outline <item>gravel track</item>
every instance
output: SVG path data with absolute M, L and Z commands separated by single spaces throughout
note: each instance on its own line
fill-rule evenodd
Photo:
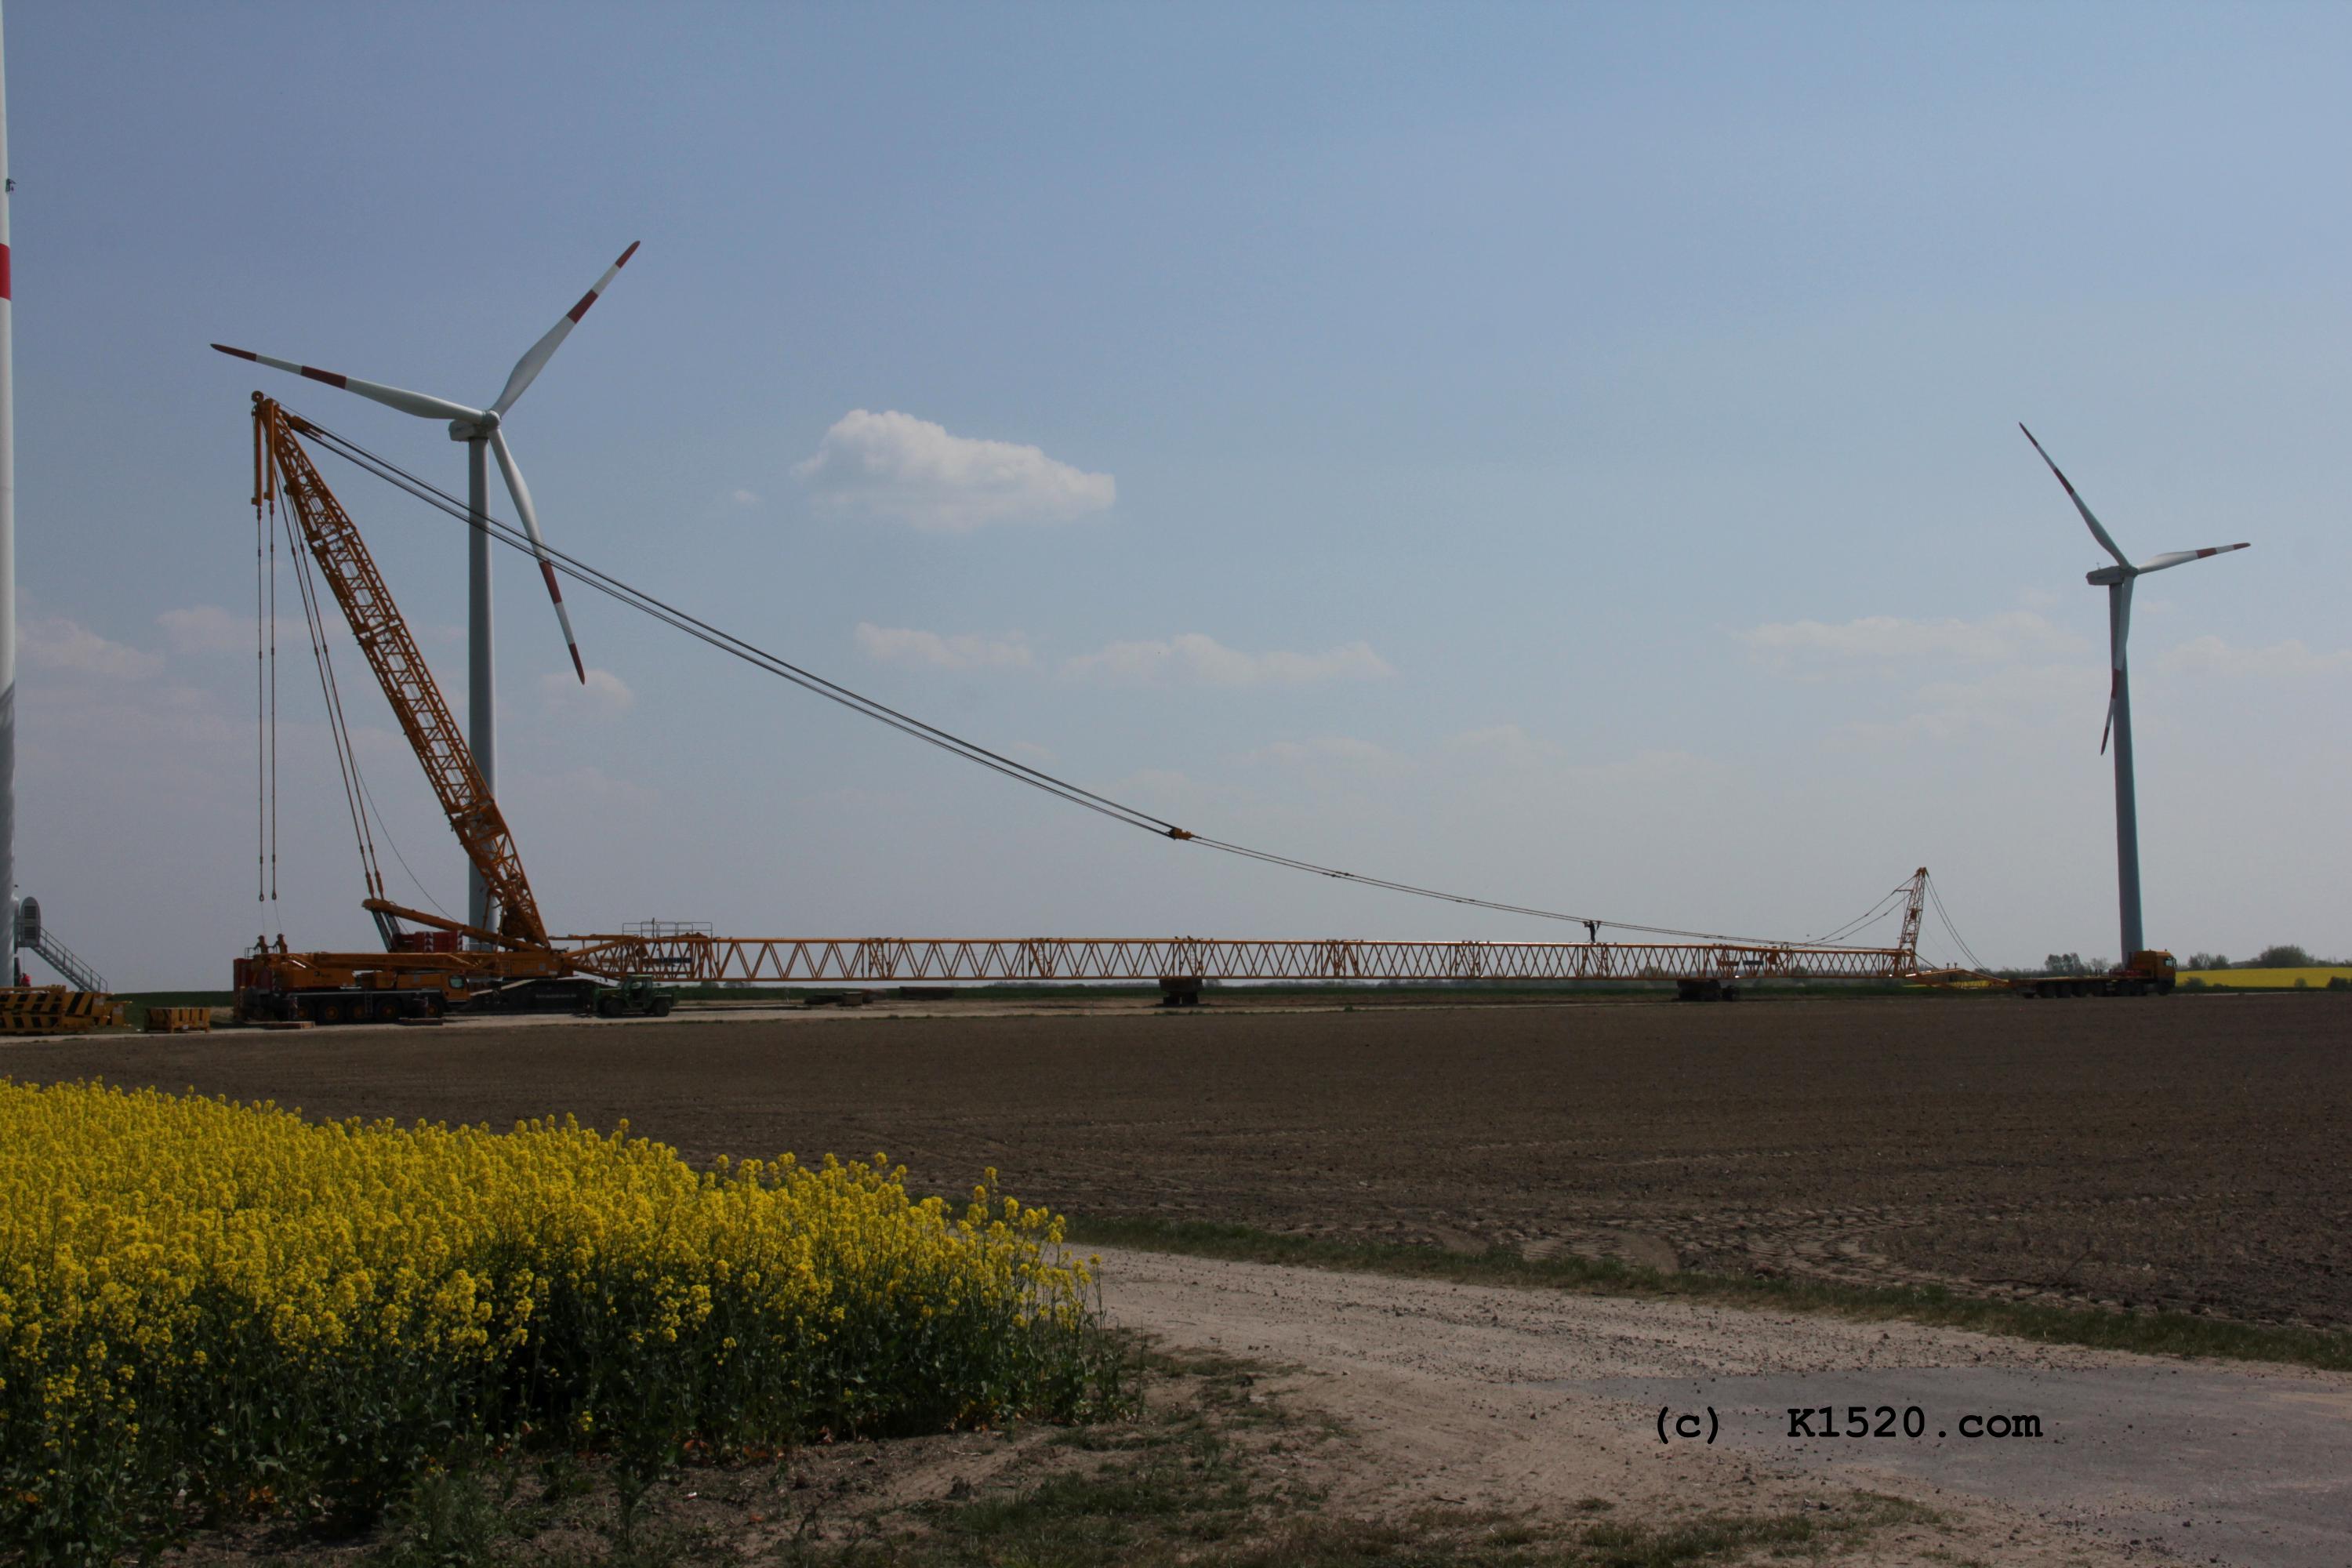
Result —
M 1872 1563 L 1935 1562 L 1934 1551 L 2012 1564 L 2124 1561 L 2149 1548 L 2200 1562 L 2313 1568 L 2352 1561 L 2352 1376 L 2189 1363 L 2022 1343 L 1961 1331 L 1465 1285 L 1117 1251 L 1104 1255 L 1107 1300 L 1114 1316 L 1181 1346 L 1256 1357 L 1295 1369 L 1293 1394 L 1343 1420 L 1360 1440 L 1339 1485 L 1341 1500 L 1360 1510 L 1404 1511 L 1434 1503 L 1573 1515 L 1577 1500 L 1601 1496 L 1634 1517 L 1670 1518 L 1678 1510 L 1740 1511 L 1836 1507 L 1845 1488 L 1905 1496 L 1935 1510 L 1943 1522 L 1874 1540 L 1860 1557 Z M 1822 1405 L 1922 1409 L 1923 1436 L 1790 1440 L 1787 1410 Z M 1959 1436 L 1962 1416 L 2032 1415 L 2040 1435 L 2005 1440 Z M 1718 1443 L 1657 1436 L 1660 1408 L 1720 1417 Z

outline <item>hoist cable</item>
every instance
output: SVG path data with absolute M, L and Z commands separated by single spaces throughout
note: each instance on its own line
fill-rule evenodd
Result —
M 546 554 L 563 574 L 685 633 L 839 704 L 1008 776 L 1133 826 L 1144 826 L 1164 837 L 1182 835 L 1174 824 L 981 747 L 808 671 L 551 548 Z M 327 448 L 472 527 L 471 514 L 465 502 L 306 420 L 307 432 L 320 437 Z M 485 515 L 486 531 L 520 552 L 536 553 L 527 536 L 497 519 Z
M 356 781 L 357 760 L 348 733 L 338 683 L 333 673 L 323 616 L 307 557 L 290 536 L 295 526 L 291 506 L 283 511 L 296 568 L 296 576 L 318 668 L 341 778 L 362 866 L 363 881 L 371 897 L 383 898 L 381 877 L 361 801 L 361 787 Z
M 391 848 L 396 861 L 425 900 L 446 919 L 453 919 L 446 909 L 439 904 L 421 879 L 409 866 L 393 837 L 378 805 L 362 775 L 360 782 L 362 798 L 385 844 Z
M 278 899 L 278 868 L 279 841 L 278 628 L 276 576 L 278 561 L 277 531 L 269 528 L 268 578 L 268 837 L 269 900 L 274 902 Z
M 1894 911 L 1897 902 L 1908 890 L 1906 884 L 1897 886 L 1862 916 L 1823 935 L 1807 939 L 1809 943 L 1818 945 L 1834 942 L 1884 918 Z
M 1928 887 L 1929 895 L 1940 921 L 1972 968 L 1982 972 L 1986 968 L 1960 934 L 1940 899 L 1940 893 L 1930 880 Z
M 262 501 L 257 489 L 255 502 L 256 541 L 254 556 L 256 604 L 256 754 L 257 902 L 267 902 L 268 793 L 267 749 L 268 737 L 266 700 L 264 539 L 268 531 L 264 521 Z M 257 423 L 257 487 L 259 476 L 257 457 L 261 436 Z
M 304 416 L 299 430 L 333 454 L 467 525 L 642 614 L 835 703 L 1024 784 L 1133 827 L 1266 864 L 1463 907 L 1662 937 L 1765 947 L 1810 946 L 1817 943 L 1667 928 L 1503 902 L 1359 873 L 1189 832 L 1171 821 L 993 752 L 799 667 L 558 549 L 535 542 L 520 530 L 484 511 L 478 520 L 467 502 Z

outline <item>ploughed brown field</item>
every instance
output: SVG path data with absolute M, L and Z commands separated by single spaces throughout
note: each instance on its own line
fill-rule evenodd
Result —
M 953 1193 L 993 1165 L 1008 1191 L 1078 1214 L 1229 1220 L 1286 1231 L 1442 1245 L 1619 1256 L 1652 1265 L 1889 1282 L 1938 1281 L 1971 1292 L 2201 1310 L 2255 1321 L 2352 1324 L 2352 1006 L 2330 996 L 2021 1001 L 2010 998 L 1245 1009 L 1246 1003 L 1162 1013 L 1136 999 L 1024 1016 L 983 1005 L 938 1004 L 936 1017 L 794 1016 L 268 1033 L 0 1046 L 0 1072 L 27 1081 L 89 1076 L 298 1105 L 312 1114 L 506 1121 L 553 1110 L 605 1128 L 621 1120 L 695 1156 L 889 1152 L 920 1186 Z

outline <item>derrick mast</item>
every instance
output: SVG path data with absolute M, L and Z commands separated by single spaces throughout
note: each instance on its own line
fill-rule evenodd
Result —
M 313 427 L 258 393 L 254 399 L 256 508 L 284 500 L 289 535 L 295 532 L 341 611 L 463 847 L 496 903 L 495 931 L 432 915 L 387 901 L 362 837 L 369 894 L 362 903 L 377 920 L 390 952 L 296 952 L 260 945 L 236 963 L 236 1006 L 240 1016 L 259 1021 L 335 1023 L 436 1016 L 453 1005 L 532 1005 L 551 999 L 571 1004 L 594 987 L 582 965 L 552 945 L 506 822 L 453 715 L 351 517 L 318 473 L 299 438 Z M 326 675 L 321 644 L 322 683 L 327 687 L 330 721 L 346 749 L 339 699 Z M 484 944 L 488 951 L 458 952 L 460 935 Z M 439 931 L 404 933 L 403 921 Z
M 254 416 L 259 426 L 257 498 L 282 496 L 438 798 L 448 822 L 492 895 L 499 920 L 496 932 L 475 931 L 508 946 L 546 948 L 549 937 L 508 826 L 442 694 L 349 514 L 324 483 L 297 438 L 308 423 L 257 393 Z M 377 897 L 366 901 L 372 911 L 420 918 Z

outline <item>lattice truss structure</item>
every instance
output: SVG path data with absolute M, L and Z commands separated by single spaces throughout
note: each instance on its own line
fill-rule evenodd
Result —
M 1685 942 L 1637 943 L 1205 939 L 742 939 L 681 934 L 572 937 L 571 960 L 581 968 L 610 973 L 641 973 L 700 984 L 1066 982 L 1148 982 L 1164 979 L 1318 982 L 1506 982 L 1894 980 L 1916 968 L 1912 949 Z
M 333 727 L 341 740 L 343 719 L 326 651 L 319 587 L 340 607 L 442 807 L 500 911 L 498 930 L 486 931 L 393 904 L 382 896 L 353 759 L 351 805 L 371 893 L 363 906 L 383 919 L 387 953 L 254 952 L 240 989 L 339 992 L 457 987 L 453 975 L 499 981 L 555 975 L 649 976 L 691 984 L 1052 983 L 1118 982 L 1506 983 L 1846 981 L 1898 980 L 1915 974 L 1922 906 L 1930 895 L 1925 868 L 1889 892 L 1868 915 L 1821 938 L 1785 942 L 1621 926 L 1643 941 L 1600 942 L 1601 922 L 1371 879 L 1193 834 L 1002 758 L 800 671 L 562 556 L 566 568 L 718 646 L 931 742 L 1139 828 L 1307 871 L 1473 907 L 1583 922 L 1592 938 L 1583 942 L 1162 938 L 728 938 L 698 925 L 652 921 L 615 933 L 551 940 L 506 822 L 352 518 L 318 473 L 299 438 L 320 438 L 375 471 L 398 472 L 257 393 L 255 399 L 256 515 L 280 500 L 319 578 L 299 581 Z M 1900 905 L 1904 921 L 1896 945 L 1861 947 L 1835 943 Z M 397 931 L 402 921 L 447 933 L 428 942 Z

